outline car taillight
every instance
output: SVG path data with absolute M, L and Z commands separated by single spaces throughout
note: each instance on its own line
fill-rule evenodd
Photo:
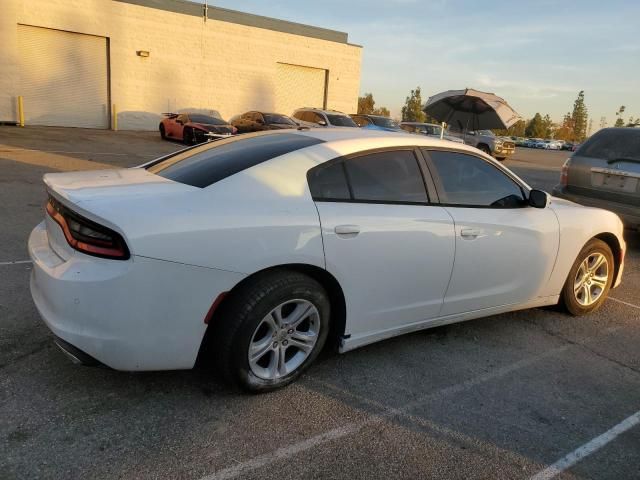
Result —
M 45 210 L 61 228 L 68 243 L 71 247 L 86 254 L 104 258 L 123 260 L 130 258 L 130 253 L 122 237 L 117 233 L 105 227 L 87 219 L 68 209 L 55 199 L 50 197 Z
M 568 158 L 564 163 L 561 170 L 560 183 L 562 186 L 566 187 L 568 184 L 568 172 L 571 160 L 571 158 Z
M 238 130 L 235 126 L 232 126 L 232 134 L 237 134 Z

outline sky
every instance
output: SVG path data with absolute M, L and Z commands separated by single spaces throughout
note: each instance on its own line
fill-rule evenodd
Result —
M 554 121 L 560 121 L 565 113 L 571 110 L 578 91 L 583 90 L 595 131 L 600 125 L 601 117 L 606 117 L 609 126 L 615 122 L 615 113 L 620 105 L 626 105 L 625 121 L 630 115 L 640 117 L 640 0 L 538 0 L 314 0 L 209 0 L 210 5 L 343 31 L 349 33 L 349 42 L 364 46 L 360 94 L 372 92 L 377 106 L 385 106 L 397 117 L 410 89 L 421 86 L 423 99 L 444 90 L 470 88 L 493 92 L 504 98 L 526 119 L 538 112 L 551 115 Z

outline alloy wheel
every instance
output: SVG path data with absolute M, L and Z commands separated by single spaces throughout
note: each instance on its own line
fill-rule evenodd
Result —
M 275 380 L 287 376 L 300 367 L 309 356 L 317 343 L 320 329 L 320 318 L 318 310 L 310 301 L 301 299 L 292 299 L 277 306 L 263 318 L 252 335 L 248 353 L 248 359 L 251 370 L 257 377 L 267 380 Z
M 599 300 L 606 288 L 608 282 L 609 270 L 609 264 L 607 258 L 602 253 L 596 252 L 588 255 L 581 263 L 577 271 L 574 281 L 574 294 L 577 301 L 581 306 L 591 306 Z

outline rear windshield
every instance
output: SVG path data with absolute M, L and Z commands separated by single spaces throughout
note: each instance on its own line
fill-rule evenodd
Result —
M 600 158 L 612 163 L 617 160 L 635 160 L 640 161 L 640 129 L 630 128 L 626 129 L 622 128 L 621 129 L 601 130 L 594 135 L 577 151 L 575 155 L 585 157 Z
M 370 118 L 376 126 L 379 126 L 385 128 L 393 128 L 395 129 L 399 128 L 399 124 L 395 121 L 389 118 L 385 117 L 370 117 Z
M 330 114 L 326 114 L 328 118 L 331 125 L 341 127 L 359 127 L 349 116 L 343 115 Z
M 271 114 L 264 114 L 264 117 L 267 123 L 272 124 L 277 124 L 290 125 L 295 126 L 296 124 L 292 119 L 285 115 Z
M 288 133 L 281 133 L 265 135 L 257 133 L 238 136 L 205 144 L 201 146 L 182 151 L 147 167 L 148 171 L 171 180 L 196 187 L 203 188 L 246 169 L 279 156 L 320 143 L 319 139 L 303 135 Z

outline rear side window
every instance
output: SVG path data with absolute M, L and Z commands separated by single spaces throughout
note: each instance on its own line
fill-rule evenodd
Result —
M 351 197 L 344 169 L 344 165 L 341 161 L 327 166 L 323 165 L 310 171 L 308 175 L 308 180 L 312 197 L 316 199 L 331 200 L 349 200 Z
M 629 128 L 627 129 L 622 129 L 602 130 L 594 135 L 576 152 L 576 156 L 590 157 L 603 159 L 611 163 L 620 160 L 636 160 L 640 161 L 640 129 Z
M 241 171 L 279 156 L 320 143 L 322 140 L 303 135 L 288 133 L 279 133 L 270 135 L 254 134 L 248 134 L 205 144 L 201 146 L 183 151 L 152 165 L 147 168 L 150 172 L 177 182 L 201 188 L 208 186 Z
M 354 200 L 371 201 L 413 203 L 426 203 L 428 199 L 424 182 L 415 154 L 409 150 L 398 150 L 381 152 L 363 155 L 346 160 L 345 165 Z

